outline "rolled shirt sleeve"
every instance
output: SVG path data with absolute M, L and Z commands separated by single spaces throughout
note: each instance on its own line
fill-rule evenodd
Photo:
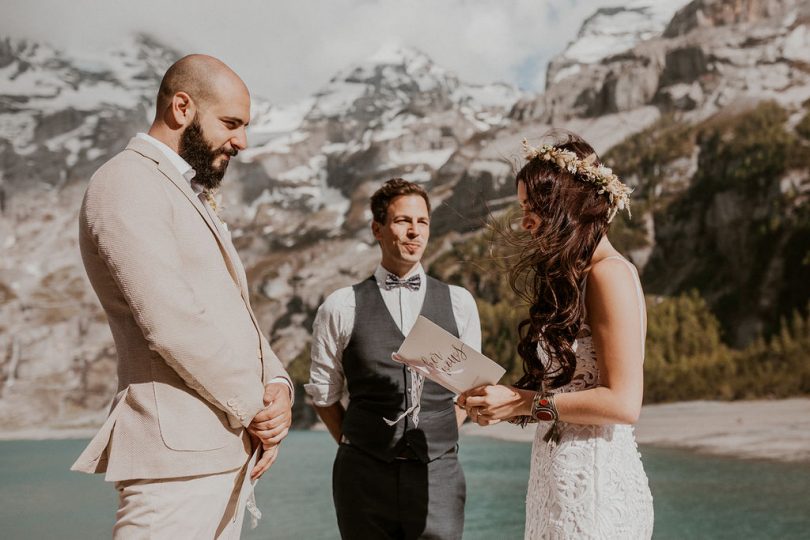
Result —
M 462 287 L 454 286 L 450 286 L 451 301 L 453 312 L 459 332 L 459 339 L 478 352 L 481 352 L 482 335 L 479 315 L 476 302 L 470 292 Z
M 353 330 L 355 305 L 354 290 L 350 287 L 346 287 L 331 294 L 318 309 L 313 326 L 313 340 L 311 352 L 310 382 L 304 386 L 314 405 L 320 407 L 327 407 L 339 401 L 344 393 L 345 379 L 342 364 L 342 355 Z

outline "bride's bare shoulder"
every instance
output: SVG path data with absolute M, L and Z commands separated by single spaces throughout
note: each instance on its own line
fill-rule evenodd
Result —
M 586 300 L 589 305 L 598 304 L 611 304 L 622 303 L 627 300 L 636 301 L 637 276 L 635 267 L 628 260 L 615 256 L 611 256 L 595 262 L 591 267 L 587 279 L 587 293 Z

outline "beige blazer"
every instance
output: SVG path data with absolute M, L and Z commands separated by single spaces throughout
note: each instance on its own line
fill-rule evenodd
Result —
M 142 139 L 132 138 L 127 148 L 102 166 L 90 180 L 79 217 L 79 243 L 86 272 L 108 318 L 118 355 L 118 389 L 108 419 L 71 469 L 91 473 L 106 472 L 107 481 L 166 478 L 217 473 L 241 467 L 250 456 L 250 441 L 244 428 L 263 406 L 263 384 L 280 375 L 289 379 L 281 363 L 261 333 L 249 303 L 246 275 L 225 229 L 218 227 L 187 181 L 158 149 Z

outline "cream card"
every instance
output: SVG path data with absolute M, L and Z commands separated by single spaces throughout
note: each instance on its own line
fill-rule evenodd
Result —
M 487 357 L 471 348 L 460 340 L 423 316 L 419 316 L 411 331 L 396 353 L 400 357 L 400 361 L 421 373 L 427 378 L 458 394 L 484 384 L 496 384 L 505 373 L 505 369 Z

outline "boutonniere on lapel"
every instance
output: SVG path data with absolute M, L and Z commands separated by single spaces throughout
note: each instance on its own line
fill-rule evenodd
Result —
M 223 220 L 220 213 L 223 207 L 218 203 L 216 198 L 217 190 L 211 189 L 204 189 L 201 193 L 206 202 L 211 209 L 218 220 L 225 230 L 227 231 L 228 229 L 227 223 Z

